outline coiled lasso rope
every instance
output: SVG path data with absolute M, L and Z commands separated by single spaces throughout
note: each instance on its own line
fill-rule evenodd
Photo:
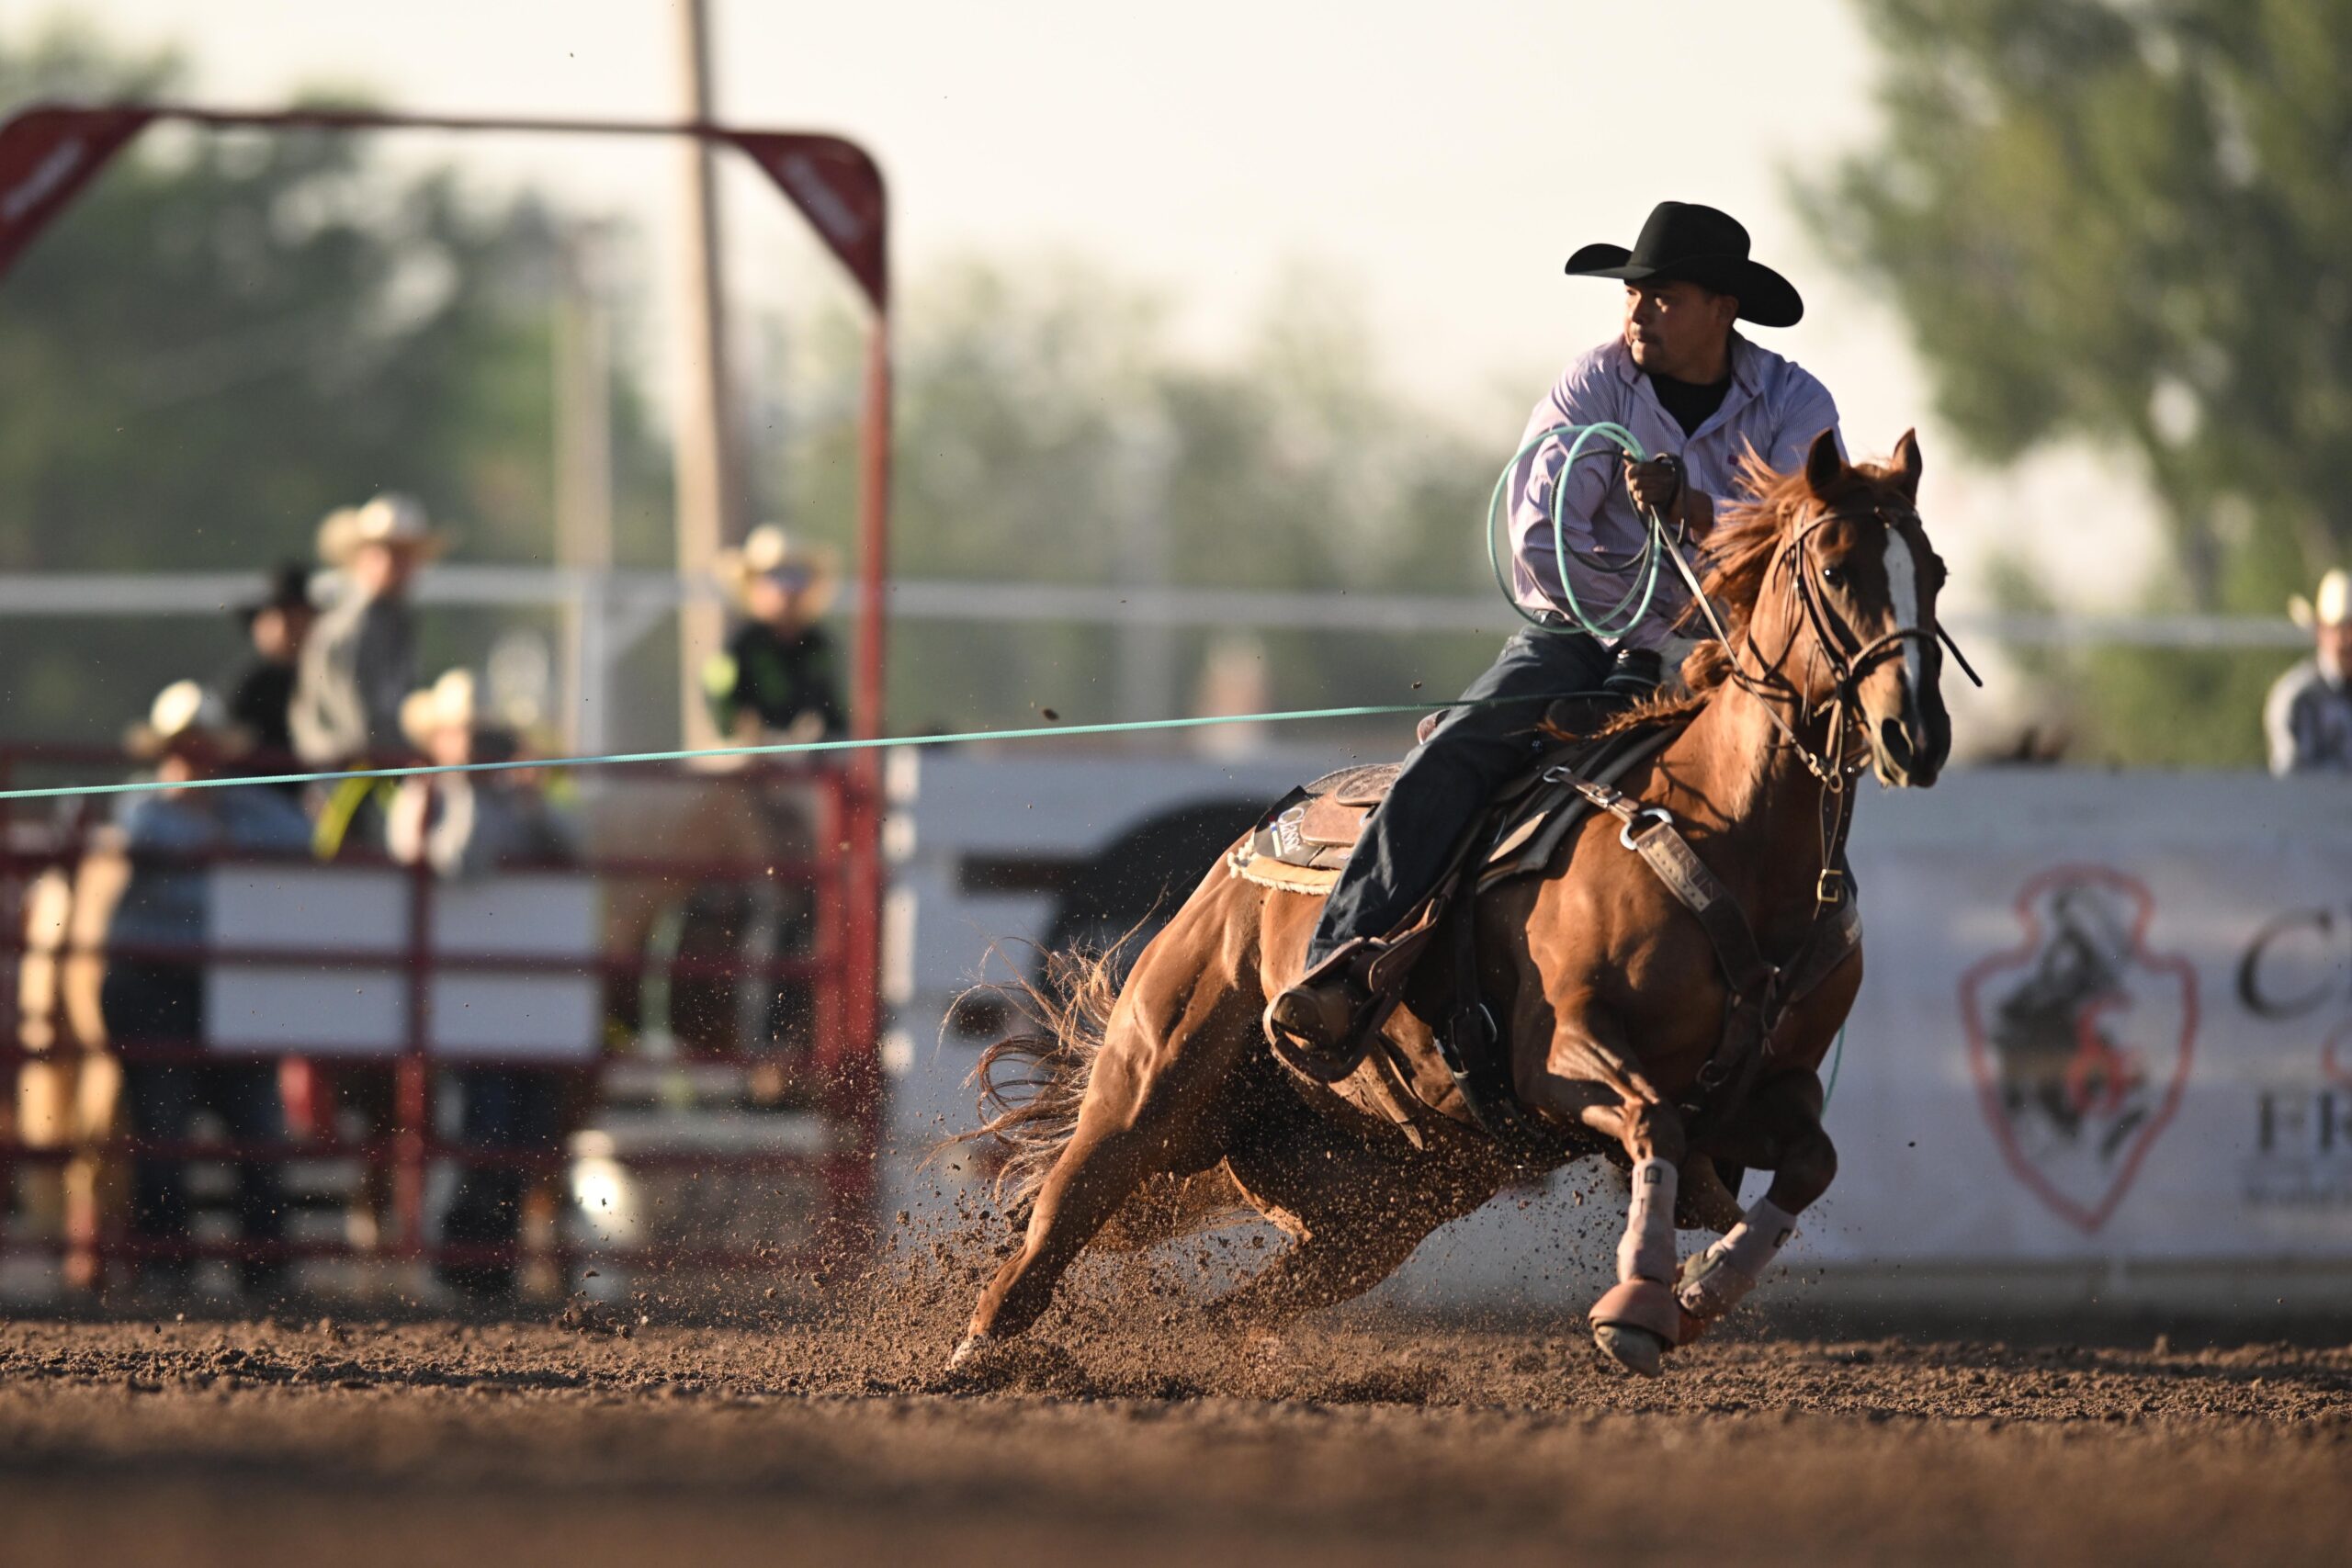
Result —
M 1504 467 L 1491 492 L 1486 524 L 1487 548 L 1497 584 L 1516 615 L 1545 633 L 1579 632 L 1605 642 L 1622 638 L 1649 615 L 1663 559 L 1672 547 L 1663 520 L 1654 512 L 1643 512 L 1646 536 L 1640 553 L 1621 563 L 1573 548 L 1566 543 L 1564 518 L 1568 475 L 1577 462 L 1587 456 L 1610 456 L 1607 446 L 1586 449 L 1597 437 L 1611 443 L 1637 463 L 1648 457 L 1640 441 L 1622 424 L 1604 421 L 1584 425 L 1560 424 L 1546 428 L 1527 440 Z M 1561 596 L 1569 626 L 1563 628 L 1541 619 L 1521 605 L 1505 570 L 1499 538 L 1508 522 L 1505 512 L 1512 477 L 1540 446 L 1558 436 L 1573 437 L 1553 486 L 1547 512 L 1559 570 Z M 1566 570 L 1571 558 L 1600 573 L 1634 576 L 1623 599 L 1597 615 L 1587 613 Z

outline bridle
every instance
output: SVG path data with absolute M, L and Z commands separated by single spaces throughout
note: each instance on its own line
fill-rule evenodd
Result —
M 1868 745 L 1854 748 L 1849 731 L 1862 729 L 1860 686 L 1871 671 L 1915 641 L 1928 649 L 1940 642 L 1971 682 L 1981 687 L 1984 682 L 1942 626 L 1895 627 L 1860 645 L 1824 599 L 1810 542 L 1815 532 L 1843 514 L 1826 504 L 1779 546 L 1765 569 L 1765 581 L 1785 565 L 1793 574 L 1798 603 L 1813 637 L 1813 659 L 1826 662 L 1831 680 L 1827 695 L 1809 703 L 1803 690 L 1781 672 L 1779 660 L 1751 671 L 1742 665 L 1743 644 L 1736 642 L 1676 539 L 1668 539 L 1668 552 L 1726 656 L 1729 679 L 1755 697 L 1802 762 L 1823 786 L 1821 833 L 1822 863 L 1815 892 L 1820 904 L 1835 904 L 1844 897 L 1845 876 L 1838 863 L 1851 809 L 1849 784 L 1869 765 Z M 1828 716 L 1827 743 L 1817 751 L 1780 710 L 1786 702 L 1804 720 Z M 1871 513 L 1890 530 L 1920 520 L 1915 509 L 1880 503 Z
M 1850 631 L 1824 600 L 1810 545 L 1814 533 L 1843 514 L 1825 505 L 1783 541 L 1766 568 L 1766 580 L 1785 566 L 1792 572 L 1798 603 L 1813 636 L 1814 658 L 1827 662 L 1831 682 L 1827 695 L 1811 703 L 1774 661 L 1751 671 L 1742 665 L 1743 644 L 1736 642 L 1677 541 L 1669 539 L 1668 553 L 1707 623 L 1726 651 L 1729 677 L 1741 688 L 1760 698 L 1776 727 L 1809 770 L 1826 788 L 1838 793 L 1867 765 L 1867 757 L 1848 761 L 1845 729 L 1850 719 L 1859 726 L 1860 683 L 1880 663 L 1898 655 L 1905 643 L 1942 644 L 1973 684 L 1984 682 L 1942 626 L 1896 627 L 1856 647 Z M 1828 714 L 1832 728 L 1828 745 L 1819 751 L 1808 745 L 1779 710 L 1784 702 L 1807 719 Z M 1916 510 L 1881 504 L 1871 513 L 1888 529 L 1920 521 Z

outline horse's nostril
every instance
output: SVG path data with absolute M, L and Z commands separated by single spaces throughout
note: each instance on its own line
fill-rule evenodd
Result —
M 1914 753 L 1901 725 L 1893 718 L 1882 719 L 1881 729 L 1881 740 L 1885 756 L 1900 770 L 1908 773 L 1914 764 Z

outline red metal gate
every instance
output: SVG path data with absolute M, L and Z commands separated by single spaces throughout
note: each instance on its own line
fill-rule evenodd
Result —
M 220 854 L 188 858 L 191 872 L 285 876 L 324 870 L 382 878 L 402 889 L 404 926 L 397 947 L 355 950 L 347 942 L 108 945 L 31 903 L 105 853 L 102 796 L 73 800 L 52 814 L 18 800 L 0 818 L 0 943 L 8 982 L 0 1001 L 0 1077 L 15 1108 L 0 1116 L 0 1223 L 15 1208 L 19 1222 L 0 1233 L 0 1252 L 54 1255 L 80 1283 L 101 1283 L 119 1262 L 155 1257 L 228 1259 L 351 1258 L 436 1265 L 597 1262 L 609 1269 L 813 1270 L 871 1240 L 881 1107 L 874 1014 L 875 959 L 858 914 L 879 901 L 880 867 L 858 825 L 879 815 L 866 770 L 773 765 L 718 773 L 613 768 L 703 800 L 786 797 L 807 808 L 808 851 L 793 860 L 733 845 L 650 852 L 597 845 L 577 862 L 502 868 L 484 881 L 552 875 L 590 882 L 605 908 L 626 895 L 678 900 L 752 888 L 798 892 L 808 902 L 798 938 L 773 955 L 667 953 L 609 945 L 575 958 L 483 945 L 456 951 L 434 931 L 438 879 L 426 864 L 401 865 L 378 853 L 345 853 L 331 861 Z M 548 1176 L 563 1172 L 582 1145 L 530 1151 L 472 1145 L 441 1132 L 435 1111 L 458 1068 L 545 1074 L 564 1080 L 591 1128 L 616 1080 L 670 1072 L 759 1081 L 764 1112 L 810 1128 L 791 1150 L 639 1144 L 624 1154 L 632 1173 L 686 1170 L 715 1188 L 792 1179 L 808 1199 L 796 1234 L 729 1243 L 695 1235 L 620 1246 L 575 1233 L 539 1246 L 475 1246 L 435 1237 L 426 1179 L 435 1167 L 500 1167 Z M 135 1236 L 94 1196 L 74 1204 L 49 1234 L 28 1233 L 19 1172 L 77 1164 L 94 1173 L 138 1160 L 333 1164 L 367 1175 L 387 1194 L 388 1230 L 372 1247 L 317 1237 L 279 1242 Z M 118 1125 L 23 1125 L 36 1073 L 77 1081 L 87 1064 L 240 1062 L 277 1064 L 281 1091 L 322 1074 L 388 1074 L 390 1113 L 362 1137 L 318 1125 L 264 1145 L 137 1138 Z M 446 1052 L 435 1017 L 435 983 L 453 976 L 597 977 L 600 1033 L 616 1019 L 615 998 L 641 990 L 650 972 L 664 983 L 768 994 L 780 985 L 801 987 L 808 1024 L 803 1038 L 699 1039 L 649 1060 L 643 1032 L 588 1042 L 573 1059 Z M 389 1052 L 354 1056 L 348 1044 L 221 1037 L 156 1039 L 91 1038 L 66 992 L 78 983 L 86 1019 L 97 968 L 109 962 L 159 963 L 261 976 L 345 974 L 396 984 L 403 994 L 401 1036 Z M 91 782 L 119 759 L 89 749 L 0 747 L 0 787 L 65 775 Z M 51 976 L 44 1007 L 27 989 L 44 964 Z

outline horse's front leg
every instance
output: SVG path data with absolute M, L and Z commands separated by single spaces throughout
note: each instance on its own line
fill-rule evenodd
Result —
M 1746 1297 L 1794 1232 L 1798 1215 L 1825 1193 L 1837 1174 L 1837 1150 L 1821 1123 L 1824 1100 L 1821 1081 L 1813 1070 L 1799 1068 L 1766 1079 L 1755 1089 L 1741 1114 L 1742 1143 L 1754 1142 L 1755 1163 L 1769 1165 L 1775 1174 L 1768 1190 L 1728 1232 L 1691 1261 L 1676 1293 L 1681 1307 L 1700 1327 L 1719 1318 Z
M 1541 1064 L 1525 1064 L 1517 1085 L 1523 1101 L 1618 1139 L 1631 1160 L 1632 1191 L 1624 1231 L 1618 1251 L 1618 1283 L 1597 1302 L 1589 1314 L 1599 1347 L 1623 1366 L 1644 1376 L 1657 1375 L 1665 1352 L 1684 1340 L 1688 1325 L 1673 1288 L 1677 1264 L 1675 1219 L 1679 1168 L 1688 1150 L 1682 1116 L 1636 1065 L 1612 1016 L 1587 998 L 1577 998 L 1555 1009 L 1556 1024 L 1550 1051 Z
M 1735 1182 L 1726 1180 L 1722 1166 L 1711 1154 L 1693 1150 L 1679 1166 L 1676 1224 L 1678 1230 L 1707 1229 L 1719 1235 L 1728 1231 L 1743 1218 Z M 1733 1167 L 1736 1177 L 1741 1168 Z

